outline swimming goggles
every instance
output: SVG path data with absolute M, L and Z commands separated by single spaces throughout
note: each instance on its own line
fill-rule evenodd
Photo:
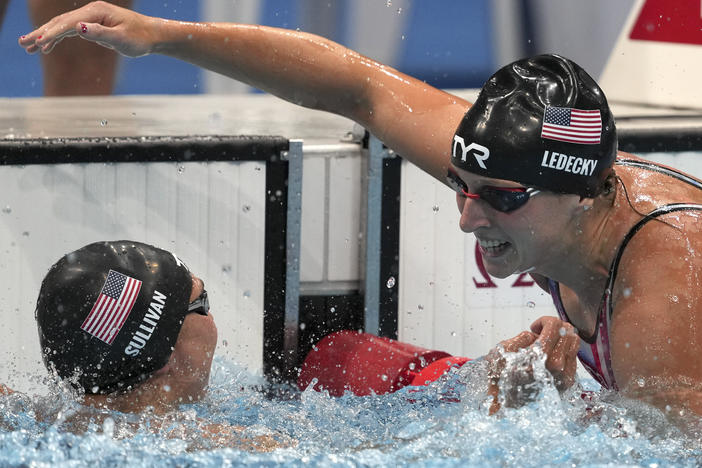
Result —
M 204 316 L 208 315 L 210 309 L 207 292 L 204 289 L 201 294 L 193 301 L 189 304 L 188 309 L 188 313 L 197 313 Z
M 447 183 L 458 193 L 468 198 L 475 199 L 482 199 L 495 210 L 507 213 L 515 210 L 525 205 L 532 195 L 539 193 L 539 190 L 532 188 L 513 188 L 486 186 L 476 193 L 471 193 L 467 185 L 452 168 L 448 168 Z

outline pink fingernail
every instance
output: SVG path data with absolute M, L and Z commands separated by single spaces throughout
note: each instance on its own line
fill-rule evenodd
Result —
M 86 24 L 82 23 L 80 23 L 81 27 L 81 31 L 83 34 L 87 33 L 87 28 Z

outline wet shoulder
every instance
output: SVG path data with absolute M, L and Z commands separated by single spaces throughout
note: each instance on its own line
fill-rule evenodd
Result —
M 615 165 L 615 171 L 624 187 L 631 203 L 638 210 L 647 213 L 663 205 L 674 203 L 685 203 L 702 204 L 702 181 L 689 174 L 668 166 L 663 165 L 641 158 L 626 154 L 620 154 Z

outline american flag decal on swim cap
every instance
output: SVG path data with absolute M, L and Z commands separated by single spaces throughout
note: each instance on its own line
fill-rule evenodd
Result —
M 109 345 L 111 345 L 127 319 L 136 301 L 142 282 L 118 272 L 110 270 L 100 294 L 91 311 L 80 328 Z
M 571 108 L 556 107 L 546 106 L 543 120 L 541 136 L 542 138 L 581 144 L 599 144 L 601 140 L 602 122 L 600 110 L 583 110 Z

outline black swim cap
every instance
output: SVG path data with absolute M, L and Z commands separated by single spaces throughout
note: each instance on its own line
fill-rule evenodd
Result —
M 142 382 L 167 363 L 187 312 L 192 286 L 191 274 L 185 265 L 172 253 L 141 243 L 129 241 L 96 242 L 66 255 L 53 265 L 43 280 L 35 312 L 43 358 L 47 368 L 54 367 L 61 378 L 77 377 L 78 385 L 88 393 L 105 394 L 127 389 Z
M 576 194 L 586 197 L 594 197 L 600 193 L 617 154 L 617 140 L 614 120 L 603 92 L 594 80 L 577 64 L 561 56 L 549 54 L 516 61 L 498 70 L 484 85 L 475 103 L 465 115 L 454 136 L 452 162 L 455 166 L 480 176 L 514 181 L 524 185 L 554 192 Z

